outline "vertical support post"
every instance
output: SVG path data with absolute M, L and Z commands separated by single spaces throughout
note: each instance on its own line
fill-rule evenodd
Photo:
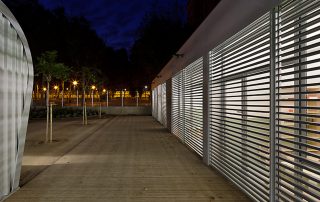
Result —
M 78 93 L 79 95 L 78 90 L 78 88 L 76 92 L 77 100 L 77 108 L 79 105 L 79 98 Z
M 85 121 L 85 125 L 89 124 L 88 123 L 87 118 L 87 112 L 86 103 L 84 103 L 84 111 Z
M 92 102 L 92 108 L 94 105 L 94 91 L 92 89 L 92 96 L 91 94 Z
M 167 121 L 167 127 L 170 133 L 172 133 L 171 123 L 172 117 L 171 118 L 172 112 L 172 78 L 171 78 L 166 81 L 166 105 Z
M 186 139 L 185 126 L 185 70 L 183 70 L 185 69 L 181 70 L 181 88 L 180 97 L 181 101 L 180 99 L 181 104 L 180 108 L 181 110 L 180 117 L 182 120 L 181 127 L 182 127 L 181 131 L 183 138 L 183 142 L 184 144 Z
M 242 137 L 242 141 L 241 139 L 242 145 L 241 143 L 242 151 L 243 153 L 241 154 L 242 158 L 242 169 L 244 170 L 245 174 L 244 178 L 247 179 L 248 170 L 247 167 L 247 154 L 248 156 L 247 147 L 247 124 L 247 113 L 248 108 L 247 105 L 248 105 L 247 98 L 247 80 L 246 76 L 248 76 L 244 73 L 242 76 L 241 83 L 241 111 Z
M 139 104 L 139 94 L 137 90 L 136 92 L 136 105 L 138 108 Z
M 204 55 L 203 60 L 203 162 L 207 165 L 211 164 L 210 163 L 210 146 L 209 123 L 209 76 L 209 53 L 208 53 Z
M 271 46 L 270 55 L 270 188 L 269 186 L 270 192 L 270 200 L 271 202 L 275 202 L 276 200 L 276 30 L 277 32 L 276 25 L 277 27 L 276 20 L 276 13 L 277 13 L 275 9 L 274 9 L 270 11 L 270 22 L 271 20 L 270 29 L 271 36 L 270 41 L 270 48 Z
M 50 107 L 50 143 L 52 143 L 53 137 L 53 105 L 51 102 Z
M 49 96 L 49 89 L 50 91 L 49 81 L 47 81 L 47 85 L 46 98 L 47 115 L 46 131 L 46 135 L 45 142 L 47 143 L 49 139 L 49 115 L 50 117 L 49 113 L 50 114 L 49 110 L 50 112 L 49 99 L 50 99 Z
M 107 91 L 107 107 L 109 107 L 109 91 Z
M 101 120 L 102 114 L 101 116 L 102 112 L 102 110 L 101 101 L 99 104 L 99 117 Z
M 124 93 L 122 89 L 121 94 L 121 105 L 123 108 L 124 104 L 124 97 L 123 93 Z

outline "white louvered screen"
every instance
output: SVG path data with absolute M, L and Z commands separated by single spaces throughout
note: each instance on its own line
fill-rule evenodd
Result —
M 224 174 L 255 200 L 260 201 L 269 201 L 269 179 L 270 175 L 269 166 L 269 139 L 270 83 L 270 18 L 268 13 L 257 20 L 210 52 L 210 59 L 209 63 L 210 79 L 209 86 L 210 118 L 209 122 L 210 132 L 210 164 Z
M 158 97 L 157 88 L 154 88 L 153 91 L 153 103 L 152 101 L 153 107 L 153 111 L 152 109 L 153 113 L 153 116 L 156 120 L 158 116 L 158 114 L 157 116 L 158 112 L 158 105 L 157 100 L 158 102 Z
M 158 85 L 157 90 L 157 119 L 162 125 L 162 90 L 161 85 Z
M 33 68 L 31 56 L 27 42 L 20 27 L 6 6 L 0 1 L 0 201 L 12 193 L 18 188 L 19 184 L 21 166 L 24 147 L 31 99 L 33 82 Z
M 201 156 L 203 155 L 203 62 L 202 57 L 188 66 L 183 70 L 184 74 L 183 78 L 184 88 L 183 96 L 184 100 L 184 131 L 185 143 Z
M 177 136 L 180 140 L 184 142 L 184 134 L 183 129 L 184 131 L 183 116 L 183 99 L 182 95 L 183 83 L 183 75 L 182 71 L 172 78 L 172 116 L 171 121 L 172 133 Z
M 152 92 L 152 115 L 155 119 L 156 118 L 155 113 L 155 89 L 153 89 Z
M 162 125 L 163 123 L 164 127 L 167 127 L 167 115 L 166 100 L 166 83 L 164 83 L 161 85 L 162 93 L 162 109 L 161 116 L 162 114 L 161 120 L 162 118 Z
M 277 196 L 280 201 L 320 201 L 320 93 L 320 1 L 307 1 L 287 1 L 279 6 L 279 16 L 277 20 L 278 37 L 277 50 L 278 55 L 277 74 L 277 178 Z

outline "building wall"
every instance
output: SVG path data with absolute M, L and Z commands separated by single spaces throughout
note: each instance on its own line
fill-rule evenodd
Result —
M 0 200 L 9 195 L 17 189 L 19 185 L 20 172 L 23 153 L 28 119 L 31 100 L 33 81 L 33 70 L 31 54 L 25 37 L 20 26 L 8 8 L 0 0 L 0 11 L 2 15 L 0 17 Z

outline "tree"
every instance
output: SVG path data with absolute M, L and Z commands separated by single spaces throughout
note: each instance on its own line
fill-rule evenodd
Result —
M 151 82 L 160 71 L 169 61 L 172 57 L 186 40 L 189 36 L 191 32 L 184 22 L 177 17 L 173 17 L 173 12 L 169 12 L 169 14 L 161 13 L 154 12 L 146 16 L 140 29 L 138 38 L 134 44 L 131 53 L 131 61 L 133 66 L 135 70 L 134 74 L 136 79 L 134 81 L 134 87 L 141 87 Z
M 96 70 L 92 68 L 86 67 L 82 67 L 82 83 L 81 81 L 83 92 L 83 124 L 86 125 L 87 125 L 87 121 L 86 104 L 85 96 L 86 94 L 86 90 L 90 90 L 90 85 L 94 84 L 97 80 L 97 76 L 98 74 L 97 70 Z
M 61 63 L 57 66 L 57 67 L 55 75 L 55 77 L 61 81 L 62 89 L 62 99 L 61 105 L 63 108 L 64 104 L 64 87 L 65 81 L 69 80 L 70 73 L 71 69 L 65 65 Z
M 46 93 L 46 98 L 47 116 L 46 137 L 46 142 L 48 141 L 49 127 L 49 109 L 50 105 L 49 101 L 50 91 L 50 82 L 51 82 L 53 78 L 57 78 L 58 76 L 62 74 L 61 72 L 65 71 L 66 67 L 63 63 L 58 63 L 57 60 L 57 51 L 53 50 L 55 51 L 47 51 L 41 54 L 41 56 L 37 58 L 36 69 L 35 68 L 36 73 L 42 75 L 47 84 Z

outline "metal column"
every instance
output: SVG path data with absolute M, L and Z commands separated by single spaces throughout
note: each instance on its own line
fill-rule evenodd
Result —
M 210 143 L 209 128 L 209 83 L 209 53 L 207 53 L 203 58 L 203 162 L 207 165 L 211 164 L 210 163 L 210 152 L 209 147 Z

